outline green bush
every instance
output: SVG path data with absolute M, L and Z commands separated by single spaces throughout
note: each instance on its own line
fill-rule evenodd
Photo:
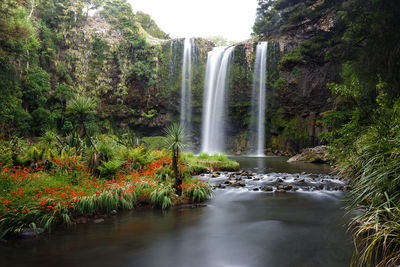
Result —
M 153 150 L 157 149 L 161 149 L 165 147 L 164 140 L 162 136 L 151 136 L 147 137 L 143 137 L 142 140 L 143 141 L 144 141 L 149 148 L 149 149 L 153 149 Z
M 101 164 L 98 168 L 100 173 L 100 177 L 105 178 L 114 178 L 118 173 L 124 163 L 124 162 L 117 159 L 115 159 L 105 162 L 101 162 Z
M 219 154 L 209 155 L 206 153 L 201 153 L 197 156 L 193 155 L 192 153 L 184 154 L 184 159 L 189 166 L 189 171 L 193 174 L 202 173 L 206 172 L 210 170 L 217 171 L 215 170 L 226 171 L 235 171 L 239 169 L 239 163 L 231 160 L 224 154 Z

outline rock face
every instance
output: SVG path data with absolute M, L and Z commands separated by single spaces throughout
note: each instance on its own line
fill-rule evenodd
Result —
M 294 156 L 290 158 L 287 162 L 293 162 L 302 161 L 314 163 L 324 163 L 329 162 L 330 155 L 328 151 L 327 150 L 327 146 L 318 146 L 316 147 L 303 149 L 302 153 Z

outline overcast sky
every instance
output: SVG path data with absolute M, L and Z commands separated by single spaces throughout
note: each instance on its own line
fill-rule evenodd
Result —
M 131 4 L 134 12 L 138 11 L 142 11 L 150 15 L 164 32 L 170 34 L 171 38 L 190 37 L 206 37 L 220 35 L 232 41 L 241 41 L 250 38 L 251 30 L 254 23 L 258 0 L 128 0 Z

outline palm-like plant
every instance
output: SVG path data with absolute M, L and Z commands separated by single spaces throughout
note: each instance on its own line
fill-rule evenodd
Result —
M 88 116 L 91 114 L 95 113 L 95 110 L 96 106 L 95 102 L 92 98 L 84 96 L 78 95 L 73 99 L 68 102 L 66 107 L 67 113 L 69 113 L 77 117 L 81 126 L 81 130 L 86 131 L 84 123 Z
M 182 195 L 182 191 L 181 184 L 182 186 L 183 177 L 178 167 L 178 163 L 182 149 L 184 149 L 187 145 L 186 141 L 187 137 L 183 127 L 176 123 L 166 127 L 164 131 L 165 135 L 164 140 L 167 149 L 171 150 L 172 156 L 172 163 L 175 179 L 175 188 L 178 195 Z
M 90 137 L 87 132 L 85 125 L 85 121 L 86 121 L 88 116 L 95 113 L 96 104 L 94 100 L 92 98 L 80 95 L 78 95 L 73 99 L 68 102 L 66 107 L 67 113 L 69 113 L 77 117 L 78 121 L 79 120 L 81 132 L 81 136 L 85 135 L 89 140 L 93 147 L 95 147 Z

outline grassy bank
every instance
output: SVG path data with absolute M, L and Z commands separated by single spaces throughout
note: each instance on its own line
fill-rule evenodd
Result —
M 352 188 L 347 197 L 349 211 L 357 211 L 361 214 L 352 219 L 349 228 L 352 232 L 356 246 L 356 253 L 353 264 L 357 266 L 399 266 L 400 262 L 400 139 L 400 103 L 398 100 L 391 109 L 383 109 L 376 111 L 374 123 L 361 131 L 356 140 L 343 149 L 335 151 L 336 159 L 336 167 L 342 177 L 350 179 Z
M 231 160 L 224 154 L 219 154 L 209 155 L 206 153 L 201 153 L 197 156 L 191 153 L 189 153 L 184 155 L 184 160 L 194 172 L 198 173 L 202 173 L 212 171 L 237 171 L 239 168 L 239 163 Z
M 149 205 L 163 209 L 179 203 L 187 203 L 204 201 L 212 195 L 212 189 L 208 184 L 191 176 L 191 169 L 186 167 L 185 163 L 180 161 L 179 164 L 183 178 L 182 197 L 176 194 L 170 156 L 167 151 L 150 150 L 143 146 L 133 147 L 121 144 L 114 136 L 98 137 L 96 144 L 98 152 L 94 153 L 90 147 L 82 149 L 79 154 L 76 148 L 67 150 L 65 146 L 57 147 L 53 141 L 45 144 L 43 140 L 37 143 L 28 143 L 23 140 L 24 147 L 12 151 L 6 149 L 8 145 L 3 144 L 2 149 L 9 152 L 8 163 L 0 163 L 0 238 L 7 238 L 27 227 L 50 229 L 57 225 L 70 225 L 74 223 L 76 218 L 108 213 L 114 210 L 123 210 L 132 209 L 137 205 Z M 21 163 L 13 166 L 9 161 Z

